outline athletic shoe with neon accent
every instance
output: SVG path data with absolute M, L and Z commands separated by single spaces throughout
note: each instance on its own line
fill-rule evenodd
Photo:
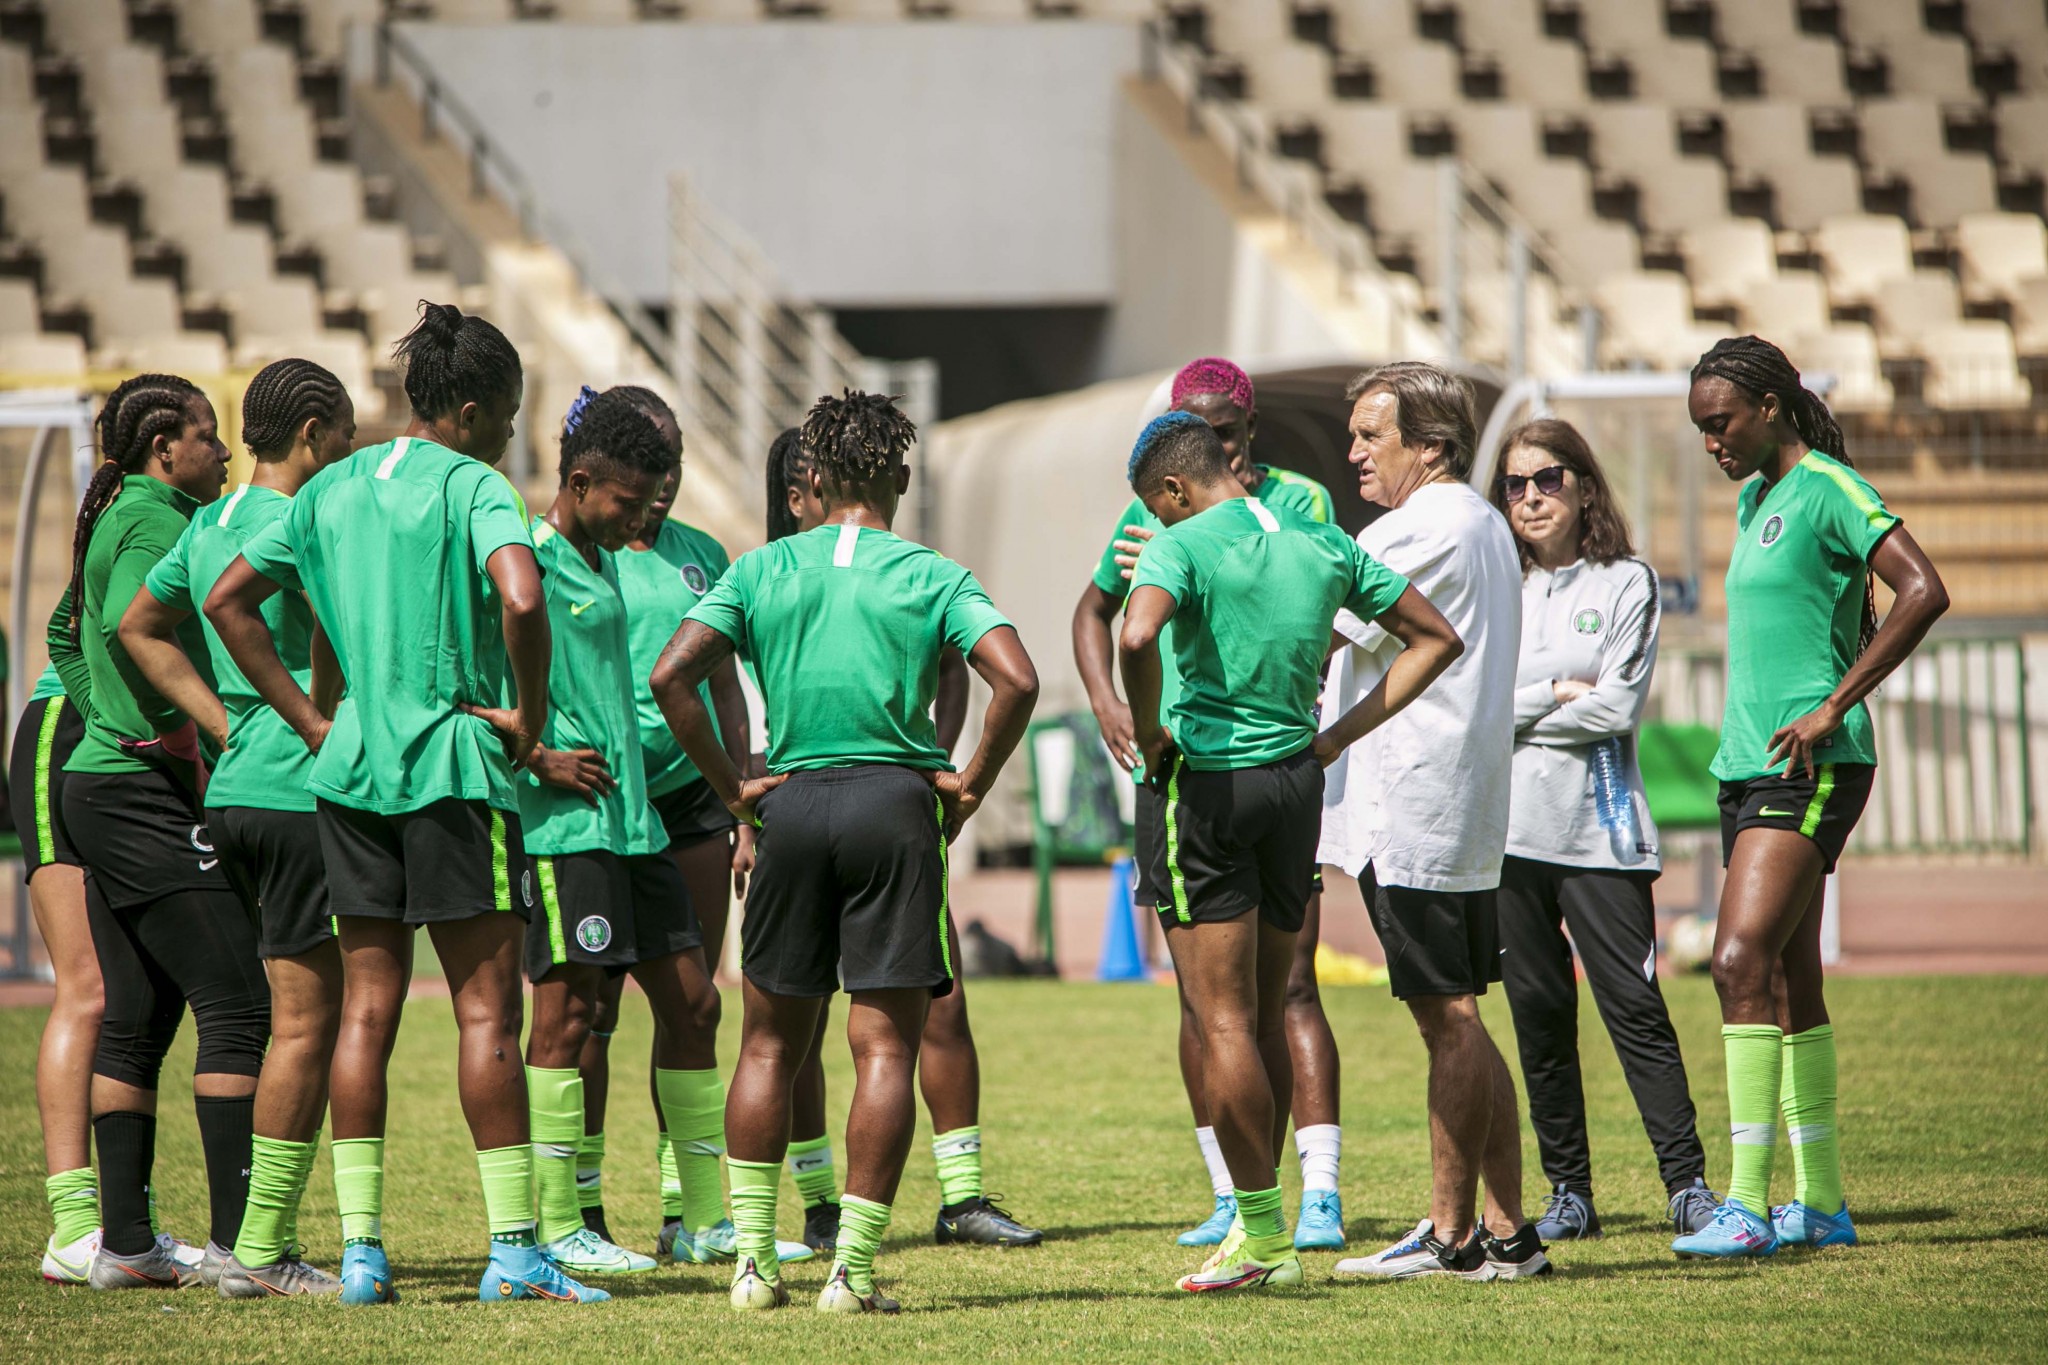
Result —
M 688 1240 L 680 1219 L 665 1219 L 659 1230 L 656 1243 L 658 1257 L 681 1259 L 675 1256 L 675 1249 L 679 1240 Z
M 1853 1246 L 1858 1244 L 1857 1234 L 1845 1203 L 1837 1215 L 1828 1215 L 1795 1200 L 1791 1203 L 1775 1207 L 1772 1212 L 1772 1224 L 1780 1245 L 1786 1247 L 1823 1248 L 1833 1246 Z
M 340 1274 L 342 1303 L 355 1306 L 397 1302 L 399 1298 L 383 1246 L 352 1244 L 344 1248 Z
M 1546 1276 L 1554 1273 L 1554 1267 L 1545 1254 L 1547 1250 L 1539 1234 L 1539 1226 L 1525 1222 L 1510 1239 L 1502 1239 L 1482 1232 L 1481 1241 L 1494 1280 L 1508 1280 Z
M 1711 1222 L 1722 1197 L 1706 1185 L 1704 1178 L 1695 1178 L 1690 1184 L 1672 1192 L 1667 1207 L 1667 1215 L 1677 1236 L 1702 1230 Z
M 529 1299 L 588 1304 L 608 1301 L 612 1296 L 605 1291 L 585 1286 L 568 1277 L 540 1248 L 493 1243 L 489 1265 L 479 1285 L 479 1301 L 490 1303 Z
M 1215 1201 L 1215 1206 L 1210 1216 L 1198 1226 L 1179 1235 L 1177 1243 L 1183 1246 L 1219 1246 L 1228 1234 L 1237 1217 L 1237 1205 L 1234 1195 L 1218 1195 Z
M 125 1256 L 113 1253 L 102 1245 L 95 1256 L 87 1280 L 90 1287 L 97 1290 L 144 1288 L 177 1290 L 199 1283 L 201 1277 L 197 1267 L 186 1264 L 157 1246 L 137 1255 Z
M 1481 1234 L 1476 1230 L 1468 1240 L 1454 1248 L 1437 1239 L 1432 1221 L 1425 1218 L 1404 1238 L 1372 1256 L 1339 1261 L 1333 1269 L 1337 1275 L 1400 1279 L 1444 1275 L 1475 1282 L 1495 1279 L 1494 1266 L 1488 1261 Z
M 1752 1212 L 1738 1201 L 1727 1199 L 1716 1210 L 1713 1218 L 1703 1230 L 1676 1238 L 1671 1248 L 1680 1258 L 1721 1259 L 1770 1256 L 1777 1251 L 1779 1243 L 1770 1221 Z
M 733 1309 L 745 1311 L 764 1311 L 787 1306 L 790 1297 L 778 1276 L 772 1280 L 762 1275 L 754 1257 L 748 1256 L 738 1261 L 730 1292 L 730 1301 Z
M 294 1255 L 288 1255 L 271 1264 L 252 1268 L 243 1266 L 236 1258 L 230 1257 L 218 1278 L 218 1292 L 223 1299 L 249 1299 L 301 1295 L 316 1296 L 339 1295 L 342 1289 L 342 1281 L 306 1264 Z
M 935 1242 L 940 1245 L 960 1243 L 1013 1247 L 1038 1245 L 1044 1239 L 1044 1231 L 1023 1225 L 994 1201 L 1001 1196 L 978 1196 L 959 1204 L 942 1207 L 935 1222 Z
M 1300 1257 L 1288 1248 L 1269 1258 L 1254 1257 L 1250 1252 L 1249 1239 L 1241 1227 L 1236 1227 L 1200 1270 L 1178 1279 L 1177 1288 L 1190 1293 L 1207 1293 L 1279 1287 L 1299 1287 L 1305 1282 Z
M 93 1262 L 101 1247 L 102 1229 L 95 1228 L 86 1235 L 63 1247 L 56 1246 L 53 1236 L 47 1241 L 41 1264 L 41 1274 L 46 1281 L 57 1284 L 83 1284 L 88 1282 Z
M 1304 1191 L 1293 1243 L 1297 1250 L 1341 1250 L 1345 1245 L 1345 1240 L 1341 1196 L 1336 1190 Z
M 783 1264 L 799 1263 L 813 1259 L 817 1254 L 811 1247 L 801 1242 L 793 1242 L 777 1239 L 776 1244 L 778 1258 Z
M 672 1254 L 675 1261 L 693 1264 L 717 1264 L 734 1262 L 737 1252 L 737 1232 L 729 1217 L 698 1234 L 679 1232 L 673 1243 Z
M 850 1283 L 849 1271 L 844 1264 L 834 1263 L 829 1279 L 821 1292 L 816 1307 L 821 1312 L 852 1314 L 875 1312 L 892 1315 L 900 1312 L 900 1303 L 874 1288 L 866 1295 L 859 1294 Z
M 1602 1234 L 1598 1218 L 1589 1196 L 1583 1196 L 1560 1184 L 1555 1187 L 1546 1202 L 1544 1210 L 1535 1223 L 1537 1234 L 1546 1242 L 1600 1238 Z
M 839 1203 L 833 1200 L 822 1200 L 806 1207 L 804 1230 L 802 1239 L 805 1245 L 817 1253 L 830 1253 L 835 1250 L 840 1224 L 841 1211 Z
M 568 1236 L 540 1246 L 542 1253 L 569 1274 L 578 1276 L 636 1274 L 657 1269 L 656 1260 L 607 1241 L 586 1227 Z

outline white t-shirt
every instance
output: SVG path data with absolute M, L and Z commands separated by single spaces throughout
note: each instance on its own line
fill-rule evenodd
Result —
M 1371 861 L 1380 884 L 1455 893 L 1496 888 L 1508 831 L 1514 727 L 1514 686 L 1519 652 L 1522 580 L 1517 551 L 1504 517 L 1463 482 L 1428 484 L 1359 533 L 1357 541 L 1368 553 L 1404 576 L 1443 614 L 1465 644 L 1465 653 L 1411 705 L 1346 751 L 1327 771 L 1319 859 L 1355 876 Z M 1375 688 L 1402 647 L 1386 630 L 1341 611 L 1334 628 L 1353 644 L 1337 651 L 1324 682 L 1323 729 Z

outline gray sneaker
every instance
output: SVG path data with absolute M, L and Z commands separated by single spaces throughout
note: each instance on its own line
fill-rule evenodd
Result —
M 1695 1178 L 1690 1185 L 1679 1188 L 1671 1194 L 1667 1208 L 1667 1215 L 1676 1233 L 1682 1236 L 1700 1231 L 1713 1221 L 1717 1209 L 1721 1202 L 1721 1196 L 1707 1186 L 1703 1178 Z
M 1538 1237 L 1546 1243 L 1600 1237 L 1602 1233 L 1597 1215 L 1589 1197 L 1581 1195 L 1559 1184 L 1548 1198 L 1544 1211 L 1534 1223 Z
M 231 1299 L 248 1299 L 297 1295 L 338 1295 L 343 1287 L 339 1279 L 298 1259 L 296 1255 L 287 1255 L 271 1265 L 249 1268 L 230 1256 L 218 1277 L 218 1291 L 221 1297 Z
M 92 1289 L 107 1290 L 134 1288 L 180 1289 L 199 1282 L 201 1274 L 197 1268 L 185 1264 L 157 1246 L 137 1255 L 125 1256 L 114 1253 L 102 1246 L 95 1258 L 88 1276 L 88 1283 Z
M 210 1240 L 204 1248 L 198 1268 L 202 1282 L 209 1287 L 217 1287 L 225 1268 L 233 1259 L 232 1250 Z

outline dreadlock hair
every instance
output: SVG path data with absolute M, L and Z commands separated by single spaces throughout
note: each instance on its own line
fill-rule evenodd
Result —
M 1824 401 L 1804 385 L 1798 371 L 1778 346 L 1753 334 L 1722 339 L 1701 357 L 1690 373 L 1692 385 L 1708 378 L 1722 378 L 1760 405 L 1766 394 L 1776 398 L 1781 412 L 1805 445 L 1853 469 L 1841 428 Z M 1877 630 L 1873 580 L 1866 567 L 1864 601 L 1857 656 L 1867 649 Z
M 115 387 L 95 420 L 95 432 L 103 458 L 84 491 L 75 523 L 70 591 L 72 606 L 69 627 L 74 640 L 78 634 L 84 609 L 83 565 L 96 521 L 117 495 L 125 476 L 142 470 L 158 436 L 178 435 L 192 418 L 193 399 L 204 397 L 200 388 L 182 377 L 159 373 L 142 373 Z
M 1228 474 L 1228 464 L 1223 445 L 1207 421 L 1194 413 L 1174 411 L 1152 419 L 1141 432 L 1133 448 L 1126 471 L 1134 490 L 1142 494 L 1157 489 L 1169 473 L 1190 480 L 1212 480 Z
M 257 373 L 245 390 L 242 408 L 242 434 L 245 443 L 258 462 L 273 462 L 289 456 L 296 436 L 308 420 L 331 421 L 347 394 L 336 375 L 313 361 L 297 358 L 277 360 Z
M 787 493 L 816 466 L 803 447 L 801 429 L 793 427 L 782 431 L 771 445 L 766 464 L 766 508 L 767 540 L 772 541 L 796 534 L 799 529 L 798 519 L 789 510 Z
M 666 475 L 675 460 L 655 421 L 632 402 L 614 391 L 589 398 L 562 441 L 558 476 L 565 485 L 573 469 L 583 468 L 597 479 L 637 474 Z
M 479 317 L 466 316 L 454 305 L 420 301 L 421 321 L 394 346 L 392 356 L 404 366 L 404 389 L 416 418 L 431 420 L 456 413 L 466 402 L 480 402 L 510 394 L 523 375 L 517 350 L 494 325 Z
M 821 397 L 809 412 L 800 428 L 802 449 L 828 481 L 841 489 L 870 483 L 893 475 L 918 437 L 915 426 L 896 406 L 897 397 L 843 388 L 841 398 Z

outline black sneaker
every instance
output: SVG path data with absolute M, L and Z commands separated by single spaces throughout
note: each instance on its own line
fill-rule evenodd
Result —
M 581 1208 L 581 1215 L 584 1227 L 606 1241 L 616 1243 L 609 1232 L 604 1211 L 602 1205 Z
M 1492 1278 L 1505 1280 L 1549 1275 L 1555 1270 L 1545 1254 L 1547 1249 L 1539 1237 L 1534 1224 L 1525 1222 L 1512 1238 L 1504 1240 L 1489 1234 L 1482 1236 L 1485 1258 L 1493 1273 Z
M 836 1249 L 836 1242 L 840 1227 L 841 1209 L 839 1202 L 831 1200 L 822 1200 L 806 1207 L 802 1237 L 803 1243 L 821 1256 L 831 1255 Z
M 935 1224 L 935 1239 L 938 1244 L 965 1243 L 1004 1246 L 1030 1246 L 1039 1244 L 1044 1238 L 1044 1231 L 1023 1226 L 989 1197 L 977 1197 L 960 1203 L 942 1207 Z

